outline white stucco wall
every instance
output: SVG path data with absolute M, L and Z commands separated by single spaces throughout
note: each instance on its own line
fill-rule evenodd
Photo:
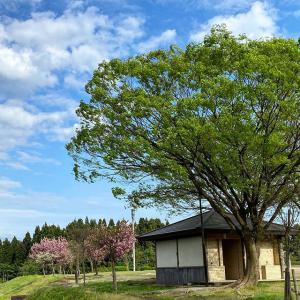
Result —
M 182 267 L 203 266 L 203 262 L 202 245 L 201 237 L 188 237 L 190 238 L 178 239 L 179 264 L 179 266 Z
M 176 240 L 174 239 L 175 240 L 157 241 L 156 244 L 157 266 L 158 268 L 165 267 L 177 267 L 177 256 L 176 252 L 177 252 Z
M 203 266 L 203 262 L 202 245 L 201 237 L 191 237 L 185 238 L 178 239 L 178 251 L 179 267 L 192 267 Z M 177 267 L 177 250 L 176 239 L 172 239 L 174 240 L 158 241 L 156 242 L 157 268 L 167 267 Z

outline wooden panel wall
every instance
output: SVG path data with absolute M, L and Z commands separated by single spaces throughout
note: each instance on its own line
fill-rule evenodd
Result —
M 158 284 L 177 285 L 182 285 L 190 283 L 203 283 L 205 280 L 205 274 L 204 267 L 191 267 L 183 268 L 185 267 L 181 267 L 179 268 L 157 268 L 156 273 L 156 279 Z

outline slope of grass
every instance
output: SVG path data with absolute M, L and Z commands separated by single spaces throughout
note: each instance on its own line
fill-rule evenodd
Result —
M 88 284 L 86 287 L 68 287 L 52 285 L 45 289 L 38 290 L 29 297 L 28 300 L 74 300 L 97 300 L 104 299 L 115 300 L 120 299 L 129 300 L 133 299 L 170 300 L 174 299 L 203 300 L 251 300 L 283 300 L 283 283 L 260 283 L 258 287 L 253 289 L 245 289 L 238 292 L 230 288 L 205 288 L 201 287 L 197 288 L 193 287 L 177 288 L 179 289 L 159 286 L 148 282 L 134 282 L 128 281 L 119 283 L 119 289 L 117 295 L 112 289 L 110 282 L 101 282 Z
M 17 278 L 6 283 L 0 284 L 0 300 L 9 300 L 11 295 L 29 295 L 26 299 L 31 300 L 99 300 L 103 299 L 114 300 L 156 299 L 160 300 L 183 299 L 216 300 L 251 300 L 281 300 L 283 297 L 283 282 L 262 282 L 255 288 L 249 288 L 238 291 L 228 288 L 182 287 L 179 288 L 156 285 L 153 279 L 154 272 L 143 271 L 141 272 L 118 272 L 118 293 L 115 293 L 112 288 L 110 272 L 102 273 L 97 277 L 89 273 L 87 277 L 88 281 L 85 287 L 81 284 L 77 287 L 74 283 L 73 276 L 37 276 L 26 276 Z
M 163 287 L 147 282 L 149 283 L 134 281 L 129 281 L 125 282 L 119 282 L 118 287 L 118 291 L 116 294 L 113 289 L 111 282 L 90 283 L 85 287 L 81 286 L 77 287 L 71 286 L 66 287 L 60 286 L 50 286 L 45 289 L 38 290 L 27 298 L 29 300 L 37 299 L 42 300 L 50 300 L 55 299 L 59 300 L 88 299 L 94 300 L 107 299 L 140 299 L 148 293 L 152 293 L 163 289 Z
M 30 294 L 36 290 L 45 286 L 46 286 L 52 282 L 54 282 L 62 279 L 61 275 L 50 276 L 30 275 L 31 276 L 26 276 L 18 277 L 14 279 L 1 284 L 0 285 L 0 300 L 5 300 L 9 299 L 13 295 L 26 295 Z

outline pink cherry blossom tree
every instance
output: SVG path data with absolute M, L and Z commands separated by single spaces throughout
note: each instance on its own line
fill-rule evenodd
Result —
M 64 238 L 53 239 L 53 248 L 55 255 L 54 263 L 59 266 L 60 270 L 60 274 L 62 268 L 65 274 L 65 269 L 67 265 L 70 265 L 73 259 L 72 254 L 70 250 L 69 242 Z
M 46 238 L 42 239 L 40 243 L 35 243 L 31 248 L 29 257 L 34 260 L 41 265 L 43 270 L 43 274 L 45 275 L 45 271 L 46 267 L 51 266 L 53 275 L 55 272 L 55 266 L 59 266 L 60 269 L 70 262 L 71 258 L 71 253 L 69 249 L 68 241 L 64 238 L 61 237 L 57 239 L 52 239 Z
M 131 227 L 125 221 L 121 221 L 117 226 L 113 227 L 102 228 L 100 235 L 100 247 L 105 253 L 106 258 L 111 262 L 112 268 L 113 286 L 116 291 L 117 289 L 116 266 L 116 262 L 121 259 L 129 252 L 132 250 L 135 241 L 135 237 Z
M 85 246 L 86 256 L 89 261 L 90 261 L 92 272 L 94 271 L 94 266 L 95 264 L 96 275 L 98 275 L 98 263 L 104 259 L 106 254 L 105 249 L 105 247 L 103 247 L 97 243 L 98 239 L 98 235 L 96 230 L 92 231 L 91 231 L 85 242 Z

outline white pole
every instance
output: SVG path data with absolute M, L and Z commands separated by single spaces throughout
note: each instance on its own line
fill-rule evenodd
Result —
M 131 209 L 132 225 L 132 230 L 134 234 L 135 232 L 135 209 L 133 208 Z M 135 253 L 135 244 L 134 242 L 132 250 L 133 266 L 133 270 L 135 273 L 136 269 Z

